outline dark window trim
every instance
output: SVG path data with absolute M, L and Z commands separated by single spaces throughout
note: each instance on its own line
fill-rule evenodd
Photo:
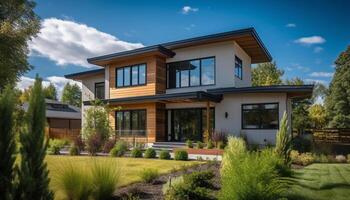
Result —
M 96 85 L 98 84 L 102 84 L 103 83 L 104 91 L 104 96 L 105 94 L 105 82 L 99 82 L 95 82 L 94 87 L 94 91 L 95 89 L 94 94 L 95 99 L 97 99 L 96 90 Z M 101 98 L 104 99 L 105 99 L 105 97 Z
M 243 80 L 243 62 L 239 57 L 235 55 L 235 67 L 234 71 L 235 77 L 240 78 L 238 79 Z M 236 61 L 239 60 L 241 64 L 240 67 L 240 72 L 238 76 L 236 73 Z
M 267 102 L 265 103 L 255 103 L 241 104 L 241 129 L 244 130 L 277 130 L 279 129 L 279 125 L 280 121 L 279 123 L 280 118 L 279 113 L 279 102 Z M 243 107 L 249 105 L 264 105 L 266 104 L 277 104 L 277 127 L 276 129 L 266 128 L 244 128 L 243 125 L 243 109 L 244 111 Z M 261 118 L 260 120 L 260 126 L 261 124 Z
M 141 63 L 139 64 L 129 65 L 121 67 L 116 67 L 115 70 L 115 88 L 122 88 L 135 87 L 147 85 L 147 63 Z M 138 76 L 137 83 L 139 84 L 135 85 L 132 85 L 132 67 L 135 67 L 133 66 L 137 66 L 138 72 Z M 145 66 L 145 83 L 141 84 L 140 83 L 140 67 L 138 66 L 143 65 Z M 124 72 L 125 68 L 129 68 L 128 67 L 130 68 L 130 74 L 129 72 L 130 80 L 130 85 L 125 86 L 125 76 Z M 123 86 L 118 86 L 117 84 L 118 78 L 117 73 L 118 69 L 122 69 L 123 79 Z
M 145 133 L 144 136 L 147 136 L 147 109 L 130 109 L 126 110 L 121 110 L 115 111 L 115 131 L 116 131 L 120 130 L 117 127 L 117 113 L 120 112 L 122 113 L 122 126 L 123 126 L 121 130 L 124 131 L 131 131 L 132 129 L 132 112 L 137 112 L 144 111 L 145 113 L 145 131 L 144 129 Z M 130 114 L 129 118 L 130 130 L 125 130 L 124 127 L 125 127 L 124 114 L 125 112 L 129 112 Z M 129 136 L 127 135 L 122 135 L 125 136 Z
M 166 89 L 175 89 L 188 88 L 199 87 L 208 86 L 212 86 L 216 85 L 216 56 L 210 56 L 208 57 L 202 57 L 193 59 L 183 60 L 166 63 Z M 190 83 L 191 81 L 189 76 L 189 86 L 183 87 L 181 87 L 181 83 L 179 83 L 179 87 L 176 87 L 176 83 L 174 88 L 169 88 L 169 82 L 168 84 L 169 79 L 168 74 L 169 68 L 169 64 L 180 62 L 184 62 L 189 61 L 187 62 L 194 61 L 195 60 L 199 60 L 200 63 L 199 74 L 200 75 L 199 80 L 200 84 L 199 85 L 191 86 L 190 87 Z M 208 59 L 210 58 L 214 58 L 214 84 L 202 85 L 202 59 Z M 179 82 L 181 82 L 181 73 L 179 73 Z M 190 75 L 190 72 L 189 73 Z

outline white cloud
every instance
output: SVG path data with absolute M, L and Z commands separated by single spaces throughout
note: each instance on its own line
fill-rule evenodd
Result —
M 183 15 L 184 14 L 187 14 L 191 12 L 196 12 L 200 10 L 198 8 L 194 8 L 190 6 L 184 6 L 181 11 Z
M 331 72 L 311 72 L 313 73 L 309 74 L 309 76 L 314 77 L 328 77 L 326 78 L 331 77 L 335 74 Z
M 42 26 L 40 32 L 36 38 L 29 42 L 29 46 L 31 51 L 31 55 L 47 57 L 58 65 L 63 65 L 72 64 L 86 67 L 90 67 L 93 65 L 88 64 L 86 60 L 87 58 L 106 54 L 129 50 L 142 47 L 144 46 L 140 43 L 131 43 L 120 40 L 114 36 L 83 24 L 68 20 L 63 20 L 55 18 L 49 18 L 43 20 L 41 23 Z
M 323 48 L 318 46 L 314 48 L 314 53 L 318 53 L 324 50 L 323 49 Z
M 296 26 L 296 24 L 294 23 L 289 23 L 285 25 L 286 27 L 291 28 L 295 28 Z
M 305 82 L 311 84 L 320 83 L 326 85 L 327 85 L 327 81 L 323 80 L 315 79 L 305 79 Z
M 51 83 L 49 82 L 53 83 L 57 90 L 58 98 L 59 99 L 61 98 L 62 92 L 65 85 L 65 84 L 69 82 L 71 84 L 77 84 L 80 88 L 82 85 L 81 83 L 70 79 L 66 79 L 65 77 L 55 76 L 50 76 L 46 78 L 42 81 L 43 88 L 44 87 L 46 87 Z M 28 87 L 33 85 L 35 81 L 35 79 L 33 78 L 22 76 L 19 82 L 17 82 L 17 88 L 18 88 L 23 91 L 23 90 L 28 88 Z
M 322 44 L 326 42 L 326 41 L 323 37 L 319 36 L 312 36 L 308 37 L 302 37 L 294 41 L 296 43 L 302 44 L 305 45 Z
M 297 63 L 294 63 L 293 65 L 292 63 L 290 67 L 286 67 L 287 71 L 291 71 L 295 69 L 305 72 L 311 71 L 310 70 L 310 68 L 308 67 L 303 66 Z

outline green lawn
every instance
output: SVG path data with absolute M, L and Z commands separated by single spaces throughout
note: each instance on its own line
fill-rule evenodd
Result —
M 77 168 L 83 168 L 93 163 L 93 159 L 97 159 L 97 161 L 102 162 L 107 160 L 111 160 L 117 162 L 121 168 L 120 186 L 126 185 L 135 182 L 140 181 L 139 172 L 146 168 L 158 169 L 160 173 L 164 174 L 170 172 L 174 168 L 180 168 L 185 165 L 192 165 L 201 163 L 196 161 L 181 161 L 167 160 L 153 159 L 131 158 L 125 158 L 99 157 L 77 156 L 59 156 L 47 155 L 46 160 L 47 164 L 50 171 L 50 177 L 54 177 L 55 174 L 59 169 L 65 161 L 72 161 Z
M 295 170 L 295 178 L 293 179 L 294 183 L 292 187 L 291 193 L 294 198 L 292 199 L 305 200 L 350 200 L 350 164 L 313 164 L 303 169 Z

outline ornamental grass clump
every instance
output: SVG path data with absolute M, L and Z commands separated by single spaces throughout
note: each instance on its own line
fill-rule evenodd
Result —
M 148 183 L 150 183 L 155 182 L 153 181 L 159 177 L 159 171 L 156 169 L 144 169 L 144 170 L 140 172 L 139 176 L 143 182 Z
M 280 162 L 279 157 L 270 149 L 264 150 L 261 152 L 251 152 L 247 151 L 246 145 L 243 139 L 230 137 L 223 158 L 221 173 L 222 188 L 219 195 L 219 199 L 225 200 L 238 199 L 270 200 L 275 200 L 283 197 L 287 184 L 280 178 L 276 167 L 276 163 Z

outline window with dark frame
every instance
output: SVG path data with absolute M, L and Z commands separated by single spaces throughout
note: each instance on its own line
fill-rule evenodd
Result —
M 95 83 L 95 98 L 98 99 L 104 99 L 105 97 L 105 83 L 103 82 L 98 82 L 100 83 Z
M 137 86 L 146 84 L 146 71 L 147 65 L 145 64 L 136 64 L 138 65 L 127 66 L 119 68 L 116 69 L 116 86 L 117 88 L 122 87 Z
M 242 60 L 236 56 L 235 57 L 235 76 L 242 80 L 243 74 L 242 64 Z
M 120 136 L 127 136 L 131 135 L 144 136 L 146 135 L 146 110 L 124 110 L 122 111 L 116 111 L 115 114 L 115 119 L 116 121 L 115 126 L 116 134 Z
M 167 64 L 167 88 L 179 88 L 199 86 L 210 85 L 215 85 L 215 57 L 210 57 L 208 58 L 204 58 L 189 60 L 170 63 Z
M 261 103 L 259 104 L 242 104 L 242 129 L 278 129 L 279 127 L 279 107 L 278 103 Z

